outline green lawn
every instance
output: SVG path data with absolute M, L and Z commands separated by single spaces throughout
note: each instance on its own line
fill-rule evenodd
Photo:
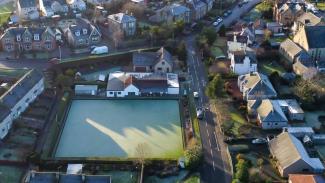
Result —
M 240 136 L 239 130 L 240 132 L 240 127 L 241 127 L 246 124 L 247 124 L 247 122 L 239 112 L 235 109 L 231 109 L 230 115 L 231 119 L 234 123 L 234 125 L 232 129 L 232 133 L 236 136 Z
M 7 3 L 3 5 L 0 6 L 0 25 L 6 22 L 7 22 L 8 18 L 9 18 L 11 13 L 14 9 L 13 5 L 14 3 L 12 2 L 8 2 L 10 3 Z
M 11 77 L 17 77 L 17 78 L 21 77 L 29 71 L 28 69 L 0 69 L 0 77 L 4 76 Z
M 16 183 L 20 182 L 21 176 L 23 175 L 24 171 L 24 169 L 15 167 L 13 166 L 0 166 L 0 178 L 1 182 L 6 183 Z
M 280 74 L 286 71 L 285 70 L 281 65 L 280 65 L 275 62 L 259 62 L 259 71 L 265 74 L 269 75 L 273 72 L 277 71 Z
M 321 2 L 316 4 L 318 5 L 316 7 L 321 10 L 325 10 L 325 2 Z
M 193 175 L 192 175 L 183 182 L 185 183 L 200 183 L 200 175 L 199 174 L 195 174 Z
M 226 40 L 225 38 L 219 37 L 217 39 L 212 46 L 211 51 L 212 56 L 215 57 L 223 56 L 225 55 L 223 50 L 225 50 L 227 45 Z
M 248 22 L 252 22 L 256 21 L 256 20 L 261 18 L 262 16 L 261 12 L 257 9 L 255 8 L 253 9 L 243 17 L 244 20 Z

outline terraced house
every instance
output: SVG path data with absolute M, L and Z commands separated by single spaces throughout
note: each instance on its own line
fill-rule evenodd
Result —
M 39 7 L 42 15 L 48 17 L 50 17 L 54 15 L 54 14 L 63 13 L 68 13 L 69 9 L 68 4 L 67 5 L 66 0 L 39 0 Z
M 0 139 L 3 139 L 8 133 L 12 125 L 14 119 L 18 118 L 21 113 L 24 112 L 31 102 L 33 102 L 37 97 L 37 96 L 41 94 L 44 89 L 44 79 L 41 73 L 36 70 L 31 70 L 26 73 L 0 97 Z
M 16 3 L 16 8 L 17 14 L 18 14 L 20 18 L 27 20 L 32 19 L 32 20 L 35 19 L 39 18 L 39 13 L 37 8 L 37 4 L 36 0 L 17 0 Z
M 55 49 L 56 47 L 56 40 L 54 31 L 49 27 L 43 28 L 30 28 L 10 27 L 12 28 L 8 28 L 0 38 L 2 49 L 7 52 L 12 52 L 16 51 L 20 52 L 39 51 L 50 51 Z
M 123 32 L 124 36 L 128 37 L 131 36 L 135 35 L 136 31 L 136 19 L 134 16 L 123 13 L 116 13 L 118 14 L 113 14 L 108 16 L 108 20 L 109 34 L 113 35 L 112 34 L 117 31 L 122 32 Z

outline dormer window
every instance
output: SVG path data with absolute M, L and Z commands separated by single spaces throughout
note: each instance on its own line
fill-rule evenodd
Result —
M 39 41 L 39 34 L 34 34 L 34 39 L 35 41 Z
M 80 36 L 80 31 L 76 31 L 75 34 L 76 36 Z
M 19 35 L 16 36 L 17 40 L 17 41 L 21 41 L 21 36 Z
M 83 29 L 83 34 L 86 35 L 87 33 L 87 29 Z

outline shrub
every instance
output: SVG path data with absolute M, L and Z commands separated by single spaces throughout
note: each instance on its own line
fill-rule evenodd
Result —
M 189 169 L 191 170 L 195 170 L 200 164 L 202 160 L 202 148 L 200 143 L 194 138 L 192 138 L 189 142 L 186 149 L 184 154 L 185 156 L 185 166 Z
M 249 174 L 248 170 L 249 166 L 248 161 L 244 160 L 245 159 L 240 159 L 237 163 L 235 167 L 236 167 L 236 171 L 235 175 L 236 179 L 237 179 L 241 182 L 249 182 Z

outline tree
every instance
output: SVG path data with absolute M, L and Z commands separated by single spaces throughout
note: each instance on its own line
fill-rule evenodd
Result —
M 185 22 L 182 20 L 178 20 L 174 22 L 173 27 L 174 34 L 178 35 L 179 34 L 183 32 L 185 27 Z
M 220 74 L 217 74 L 213 77 L 212 82 L 211 80 L 206 88 L 206 92 L 207 96 L 208 96 L 213 99 L 215 99 L 217 97 L 222 97 L 224 94 L 224 81 L 221 76 Z
M 257 161 L 257 164 L 260 169 L 262 169 L 262 167 L 264 163 L 264 159 L 263 158 L 259 158 Z
M 68 76 L 63 74 L 59 74 L 56 78 L 56 85 L 62 88 L 67 88 L 71 87 L 73 83 L 73 79 L 72 78 Z
M 223 25 L 222 25 L 219 30 L 219 32 L 218 30 L 219 36 L 223 37 L 226 36 L 226 27 Z
M 146 161 L 146 159 L 149 155 L 150 154 L 149 147 L 146 143 L 141 143 L 136 146 L 135 151 L 137 159 L 137 164 L 138 162 L 141 166 L 140 183 L 144 182 L 143 181 L 143 174 Z
M 185 159 L 185 165 L 188 169 L 193 170 L 194 170 L 198 167 L 202 160 L 202 148 L 201 146 L 195 138 L 192 138 L 188 143 L 187 148 L 184 153 Z
M 241 182 L 249 182 L 249 174 L 248 170 L 249 166 L 248 161 L 243 159 L 239 159 L 235 167 L 236 167 L 236 169 L 235 178 L 239 180 Z
M 186 45 L 184 41 L 180 42 L 176 50 L 177 56 L 178 54 L 178 59 L 184 62 L 186 62 L 187 58 L 187 54 Z
M 201 33 L 201 35 L 205 37 L 207 39 L 207 43 L 210 45 L 212 45 L 215 41 L 217 39 L 217 35 L 214 28 L 206 27 L 204 27 Z
M 145 16 L 145 10 L 144 6 L 142 6 L 137 4 L 131 3 L 133 2 L 129 2 L 125 4 L 124 4 L 122 8 L 121 12 L 127 12 L 131 15 L 135 16 L 138 19 L 143 19 Z

